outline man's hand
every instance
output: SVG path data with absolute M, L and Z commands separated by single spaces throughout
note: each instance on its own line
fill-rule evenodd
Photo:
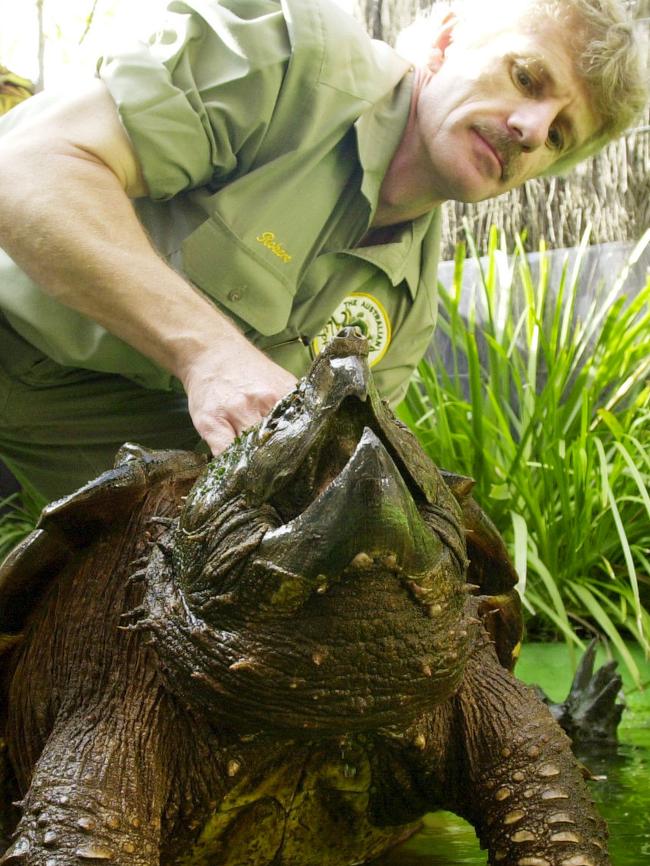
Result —
M 255 424 L 273 407 L 275 403 L 293 388 L 296 380 L 294 376 L 270 360 L 240 337 L 241 345 L 237 339 L 230 345 L 231 355 L 230 364 L 218 361 L 214 352 L 194 358 L 183 378 L 183 382 L 188 398 L 189 411 L 195 427 L 215 456 L 228 446 L 236 436 Z

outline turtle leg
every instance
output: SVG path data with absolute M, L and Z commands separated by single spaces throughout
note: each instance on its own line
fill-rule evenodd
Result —
M 126 748 L 124 732 L 117 724 L 97 724 L 94 719 L 71 719 L 54 729 L 34 770 L 29 788 L 21 804 L 22 816 L 14 834 L 12 843 L 0 861 L 1 866 L 69 866 L 77 864 L 105 862 L 122 866 L 156 866 L 159 860 L 161 821 L 160 784 L 156 785 L 154 768 L 150 766 L 144 771 L 133 749 Z
M 0 737 L 0 857 L 9 844 L 11 829 L 16 824 L 16 809 L 12 804 L 17 798 L 15 787 L 15 782 L 6 753 L 6 744 Z
M 463 683 L 456 697 L 455 739 L 463 753 L 464 770 L 456 779 L 458 801 L 451 807 L 474 825 L 482 845 L 489 850 L 489 863 L 501 866 L 611 866 L 606 846 L 607 832 L 606 825 L 595 809 L 578 764 L 572 753 L 570 741 L 532 690 L 520 683 L 500 665 L 491 646 L 483 643 L 469 661 Z
M 43 603 L 33 612 L 22 643 L 12 655 L 4 730 L 13 774 L 23 795 L 22 814 L 10 845 L 0 863 L 6 866 L 67 866 L 104 861 L 119 866 L 158 866 L 163 836 L 165 850 L 187 840 L 193 820 L 199 821 L 191 803 L 207 801 L 210 733 L 168 694 L 160 682 L 158 663 L 139 635 L 124 624 L 141 598 L 139 561 L 148 557 L 156 520 L 166 520 L 198 471 L 193 455 L 150 455 L 133 448 L 121 456 L 118 467 L 69 498 L 52 505 L 42 519 L 43 531 L 69 540 L 70 551 L 54 585 L 50 576 Z M 52 571 L 52 556 L 40 548 L 26 564 L 40 573 L 44 561 Z

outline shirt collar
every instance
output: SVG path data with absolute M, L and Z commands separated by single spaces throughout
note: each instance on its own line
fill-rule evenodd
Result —
M 359 161 L 363 171 L 361 190 L 370 205 L 370 225 L 374 217 L 378 203 L 380 188 L 392 157 L 395 152 L 403 134 L 409 114 L 413 84 L 412 67 L 406 73 L 397 86 L 381 100 L 360 116 L 355 123 Z
M 437 209 L 430 212 L 410 222 L 404 224 L 397 232 L 392 242 L 347 250 L 347 254 L 360 258 L 373 264 L 385 272 L 394 287 L 405 281 L 413 300 L 416 295 L 422 269 L 423 242 L 434 221 Z
M 391 159 L 401 139 L 409 115 L 414 79 L 411 67 L 393 91 L 361 115 L 355 123 L 359 161 L 362 168 L 361 191 L 370 206 L 369 226 L 371 224 L 377 209 L 381 185 Z M 422 242 L 431 225 L 435 210 L 403 225 L 391 242 L 374 246 L 355 248 L 346 252 L 372 263 L 384 271 L 394 286 L 406 280 L 411 296 L 415 297 L 421 269 Z

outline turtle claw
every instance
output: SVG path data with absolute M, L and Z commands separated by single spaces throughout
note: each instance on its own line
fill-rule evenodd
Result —
M 609 661 L 594 673 L 594 667 L 597 641 L 593 640 L 588 647 L 579 664 L 568 696 L 563 703 L 553 703 L 546 696 L 542 695 L 556 721 L 562 726 L 575 744 L 615 744 L 617 740 L 617 729 L 625 705 L 618 700 L 622 684 L 621 676 L 617 671 L 617 661 Z

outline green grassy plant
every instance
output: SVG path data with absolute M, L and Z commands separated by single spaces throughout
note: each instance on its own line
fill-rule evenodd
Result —
M 587 243 L 586 235 L 571 273 L 566 264 L 557 286 L 550 284 L 548 263 L 542 252 L 538 278 L 534 280 L 519 238 L 511 255 L 493 230 L 487 256 L 480 266 L 481 282 L 466 320 L 459 311 L 466 248 L 458 246 L 452 290 L 441 289 L 440 325 L 451 344 L 451 362 L 445 367 L 438 351 L 422 363 L 399 411 L 438 465 L 476 479 L 475 495 L 507 539 L 516 564 L 530 628 L 563 635 L 570 645 L 581 645 L 580 635 L 593 631 L 606 635 L 618 650 L 637 684 L 640 680 L 638 667 L 622 639 L 631 635 L 648 654 L 650 643 L 650 280 L 633 300 L 619 297 L 625 272 L 596 295 L 586 312 L 577 317 L 578 278 Z M 628 267 L 637 259 L 650 240 L 649 231 L 633 252 Z M 479 326 L 476 309 L 486 311 Z
M 44 503 L 41 498 L 25 490 L 0 500 L 0 563 L 13 548 L 34 529 Z

